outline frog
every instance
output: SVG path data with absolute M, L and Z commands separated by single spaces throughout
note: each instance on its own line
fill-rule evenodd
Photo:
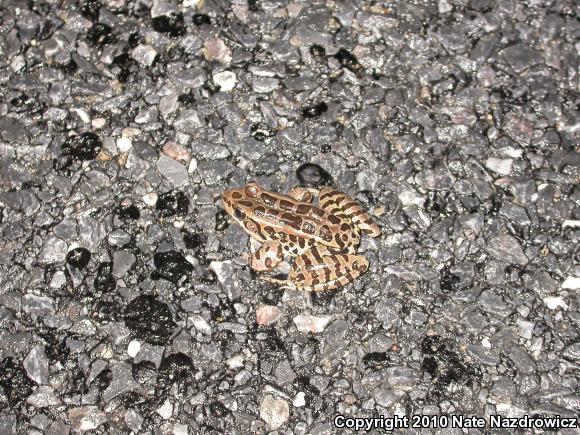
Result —
M 286 288 L 311 292 L 333 290 L 351 283 L 369 269 L 369 261 L 357 252 L 362 234 L 379 238 L 382 230 L 353 198 L 331 186 L 319 188 L 295 187 L 287 194 L 278 193 L 266 189 L 256 182 L 251 182 L 244 186 L 225 190 L 221 198 L 223 207 L 229 216 L 253 239 L 261 243 L 260 249 L 246 256 L 249 266 L 257 272 L 273 271 L 287 257 L 295 258 L 285 281 L 265 274 L 259 275 L 263 279 Z M 315 196 L 319 202 L 314 203 Z

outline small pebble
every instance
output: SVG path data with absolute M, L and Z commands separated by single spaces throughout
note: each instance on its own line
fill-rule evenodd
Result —
M 127 350 L 127 354 L 131 357 L 133 358 L 137 356 L 141 348 L 141 344 L 139 341 L 133 340 L 129 343 Z
M 568 276 L 564 282 L 562 284 L 562 289 L 568 289 L 575 290 L 580 289 L 580 277 L 570 276 Z
M 333 318 L 329 316 L 322 316 L 318 317 L 307 314 L 305 315 L 299 315 L 294 318 L 293 321 L 297 327 L 300 332 L 307 333 L 307 332 L 318 333 L 323 332 L 326 327 Z
M 220 86 L 220 91 L 229 92 L 233 90 L 236 84 L 236 74 L 230 71 L 221 71 L 223 72 L 213 73 L 213 80 L 216 85 Z
M 270 430 L 276 430 L 282 427 L 289 419 L 290 415 L 288 402 L 282 399 L 278 399 L 271 395 L 266 395 L 262 400 L 260 406 L 260 418 L 266 422 Z
M 493 157 L 487 159 L 485 163 L 486 167 L 495 172 L 501 175 L 510 175 L 512 170 L 513 160 L 511 159 L 501 159 Z
M 547 307 L 552 310 L 555 310 L 559 308 L 563 308 L 564 310 L 568 310 L 568 306 L 565 302 L 561 297 L 544 297 L 543 300 Z
M 181 145 L 173 141 L 167 141 L 164 146 L 162 150 L 164 154 L 170 157 L 175 160 L 181 161 L 188 162 L 191 157 L 191 153 L 188 151 Z
M 130 139 L 125 137 L 120 137 L 122 138 L 117 139 L 116 145 L 119 152 L 124 153 L 129 152 L 132 147 L 132 143 Z
M 158 194 L 154 192 L 152 192 L 145 194 L 142 198 L 143 202 L 148 206 L 153 208 L 156 204 L 158 200 Z
M 256 311 L 256 322 L 260 325 L 271 325 L 277 322 L 281 317 L 281 312 L 279 308 L 275 306 L 265 305 L 261 305 L 263 306 L 258 307 Z
M 160 415 L 161 417 L 162 418 L 166 420 L 170 418 L 173 414 L 173 410 L 174 410 L 173 404 L 168 400 L 170 399 L 166 399 L 162 405 L 156 410 L 156 413 Z
M 293 406 L 296 407 L 300 407 L 305 406 L 306 403 L 305 398 L 305 393 L 301 391 L 297 393 L 293 401 Z
M 157 51 L 152 47 L 148 45 L 139 45 L 133 49 L 131 54 L 133 58 L 142 65 L 147 67 L 152 65 L 157 55 Z
M 232 54 L 230 49 L 221 38 L 213 38 L 205 40 L 203 47 L 202 52 L 205 58 L 210 61 L 218 61 L 224 64 L 230 64 L 232 58 Z

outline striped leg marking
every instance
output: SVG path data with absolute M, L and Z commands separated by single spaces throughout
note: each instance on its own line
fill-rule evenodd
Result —
M 289 273 L 288 280 L 294 287 L 306 291 L 315 291 L 332 290 L 348 284 L 364 273 L 368 268 L 369 264 L 367 259 L 360 255 L 350 254 L 331 253 L 328 250 L 315 247 L 307 251 L 296 259 Z
M 370 216 L 362 209 L 360 205 L 356 202 L 348 195 L 327 186 L 320 191 L 319 200 L 319 206 L 328 213 L 343 216 L 349 219 L 364 233 L 372 237 L 377 237 L 381 235 L 381 231 L 377 224 L 373 222 Z

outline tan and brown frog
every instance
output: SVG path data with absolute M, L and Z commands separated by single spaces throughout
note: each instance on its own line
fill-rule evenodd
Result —
M 263 279 L 294 289 L 309 291 L 318 291 L 335 289 L 351 282 L 368 270 L 368 260 L 357 253 L 361 232 L 377 238 L 381 233 L 380 229 L 353 199 L 346 194 L 329 187 L 316 190 L 299 187 L 293 189 L 288 195 L 267 191 L 258 184 L 253 182 L 244 187 L 227 190 L 222 194 L 222 203 L 228 214 L 253 238 L 262 243 L 261 247 L 248 258 L 250 266 L 257 271 L 266 271 L 274 269 L 286 256 L 296 257 L 291 267 L 287 280 L 280 280 L 268 276 Z M 312 204 L 314 194 L 318 196 L 318 205 Z

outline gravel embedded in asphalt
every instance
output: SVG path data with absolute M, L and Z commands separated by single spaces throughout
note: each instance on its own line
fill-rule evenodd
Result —
M 27 2 L 4 0 L 0 9 L 0 434 L 33 433 L 261 433 L 328 434 L 342 431 L 333 426 L 334 416 L 359 417 L 429 415 L 577 417 L 579 409 L 580 170 L 578 92 L 578 23 L 574 2 L 458 0 L 374 2 L 215 0 L 63 0 Z M 248 235 L 223 212 L 219 199 L 222 191 L 254 180 L 272 191 L 285 192 L 298 185 L 309 187 L 333 185 L 353 195 L 375 218 L 384 232 L 379 239 L 363 238 L 359 251 L 369 260 L 371 270 L 350 285 L 330 293 L 314 294 L 282 289 L 259 278 L 242 257 L 249 251 Z

